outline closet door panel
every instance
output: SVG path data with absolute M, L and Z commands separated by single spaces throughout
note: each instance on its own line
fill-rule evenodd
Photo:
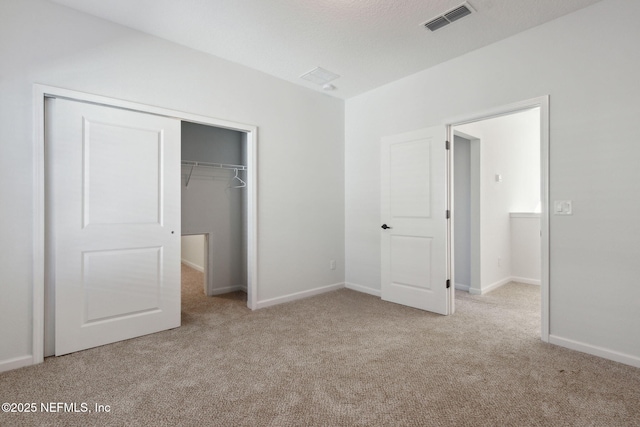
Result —
M 133 111 L 63 99 L 49 99 L 47 103 L 47 140 L 51 226 L 51 241 L 55 296 L 55 354 L 60 355 L 180 326 L 180 120 Z

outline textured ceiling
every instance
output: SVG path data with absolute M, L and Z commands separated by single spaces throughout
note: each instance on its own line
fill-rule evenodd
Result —
M 299 78 L 301 74 L 319 66 L 340 75 L 333 83 L 338 88 L 328 94 L 342 98 L 348 98 L 435 65 L 594 3 L 600 0 L 467 0 L 477 12 L 432 33 L 419 25 L 424 22 L 461 4 L 463 0 L 146 0 L 51 0 L 57 3 L 244 65 L 295 83 L 321 91 L 320 87 Z

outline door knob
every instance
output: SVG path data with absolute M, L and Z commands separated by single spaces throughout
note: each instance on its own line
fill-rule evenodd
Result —
M 391 229 L 392 227 L 386 225 L 388 224 L 384 224 L 380 227 L 385 230 L 387 229 Z

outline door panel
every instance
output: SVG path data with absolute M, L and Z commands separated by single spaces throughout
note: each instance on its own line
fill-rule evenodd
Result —
M 46 104 L 49 210 L 51 230 L 49 234 L 55 295 L 55 354 L 59 355 L 180 326 L 180 120 L 98 105 L 62 99 L 48 99 Z
M 442 314 L 449 314 L 450 292 L 445 286 L 448 275 L 447 246 L 447 208 L 445 127 L 441 126 L 414 132 L 383 138 L 381 152 L 381 222 L 389 227 L 381 230 L 382 236 L 381 270 L 382 276 L 382 299 L 393 302 Z
M 82 265 L 85 300 L 85 323 L 95 322 L 110 319 L 156 310 L 160 307 L 162 252 L 162 247 L 149 248 L 99 251 L 84 252 Z
M 430 272 L 432 269 L 431 262 L 432 258 L 431 249 L 433 239 L 420 236 L 410 236 L 392 235 L 390 239 L 391 273 L 391 282 L 396 285 L 421 289 L 431 290 L 431 276 Z
M 133 129 L 106 123 L 94 122 L 85 117 L 83 121 L 83 142 L 84 158 L 83 164 L 84 210 L 85 226 L 92 224 L 145 224 L 160 223 L 161 188 L 162 182 L 162 137 L 160 129 Z M 140 162 L 144 160 L 144 173 L 141 173 Z M 137 209 L 123 209 L 122 207 L 135 205 Z
M 403 143 L 394 143 L 389 146 L 390 164 L 390 194 L 389 192 L 391 213 L 394 218 L 407 217 L 419 217 L 426 218 L 430 217 L 431 204 L 430 193 L 430 145 L 419 141 L 411 141 Z

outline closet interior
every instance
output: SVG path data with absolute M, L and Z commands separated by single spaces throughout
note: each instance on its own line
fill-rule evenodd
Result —
M 247 148 L 247 138 L 244 132 L 209 126 L 183 121 L 181 132 L 181 186 L 182 260 L 183 264 L 204 272 L 203 292 L 210 296 L 236 291 L 247 291 L 247 200 L 246 196 Z

